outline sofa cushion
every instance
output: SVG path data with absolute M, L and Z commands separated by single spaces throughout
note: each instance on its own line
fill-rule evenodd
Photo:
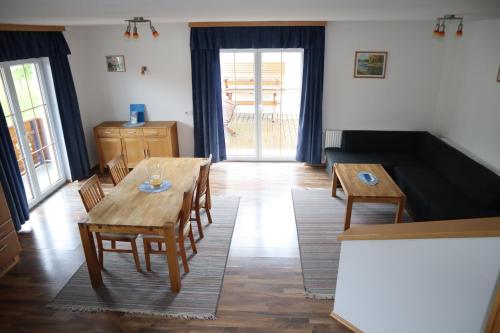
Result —
M 416 155 L 400 153 L 358 153 L 346 152 L 338 148 L 327 148 L 325 151 L 327 162 L 327 171 L 331 174 L 332 167 L 334 163 L 367 163 L 380 164 L 391 174 L 394 167 L 398 165 L 418 165 L 422 164 L 421 160 Z
M 359 130 L 346 130 L 342 132 L 342 142 L 341 146 L 343 151 L 350 152 L 373 153 L 413 153 L 416 149 L 417 143 L 421 134 L 427 132 L 403 131 L 381 131 Z
M 482 207 L 462 193 L 456 186 L 445 179 L 440 173 L 428 166 L 397 166 L 394 170 L 394 177 L 402 191 L 406 194 L 408 203 L 415 219 L 418 221 L 427 220 L 436 220 L 466 218 L 494 216 L 499 213 Z
M 500 177 L 488 169 L 467 156 L 431 134 L 423 135 L 418 145 L 417 151 L 418 155 L 447 180 L 455 186 L 457 190 L 461 192 L 470 199 L 483 207 L 491 209 L 500 210 Z

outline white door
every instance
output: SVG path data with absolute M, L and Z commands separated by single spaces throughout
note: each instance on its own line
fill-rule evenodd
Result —
M 43 64 L 41 59 L 26 60 L 0 63 L 0 101 L 13 143 L 24 186 L 30 207 L 38 203 L 60 186 L 65 183 L 66 178 L 60 154 L 60 144 L 56 135 L 53 110 L 47 94 L 47 82 L 42 68 Z
M 224 126 L 227 156 L 229 160 L 294 160 L 296 151 L 301 92 L 303 51 L 295 49 L 246 49 L 244 50 L 221 50 L 220 59 Z

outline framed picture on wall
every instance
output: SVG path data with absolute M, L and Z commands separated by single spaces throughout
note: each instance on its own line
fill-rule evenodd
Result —
M 497 76 L 497 82 L 500 82 L 500 64 L 498 69 Z
M 355 51 L 354 76 L 356 78 L 378 78 L 382 79 L 385 78 L 386 72 L 386 68 L 388 52 L 384 51 Z
M 112 56 L 106 56 L 106 60 L 107 68 L 108 72 L 124 72 L 126 71 L 125 67 L 125 63 L 124 56 L 122 55 L 114 55 Z

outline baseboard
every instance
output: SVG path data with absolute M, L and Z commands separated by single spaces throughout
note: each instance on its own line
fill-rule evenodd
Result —
M 90 171 L 92 175 L 95 174 L 99 174 L 99 164 L 94 165 L 93 167 L 91 167 Z
M 326 164 L 326 163 L 313 164 L 311 163 L 304 162 L 304 165 L 310 167 L 325 168 Z
M 347 328 L 356 333 L 364 333 L 364 332 L 348 321 L 332 311 L 330 315 L 330 317 L 337 321 Z

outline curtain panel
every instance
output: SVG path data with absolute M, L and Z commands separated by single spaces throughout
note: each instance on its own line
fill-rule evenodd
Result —
M 212 153 L 216 161 L 222 160 L 226 158 L 222 112 L 221 84 L 219 54 L 220 49 L 271 48 L 299 48 L 304 49 L 304 56 L 303 77 L 298 139 L 296 160 L 314 164 L 321 163 L 322 135 L 322 104 L 325 33 L 324 27 L 313 26 L 309 27 L 281 26 L 277 27 L 223 27 L 191 28 L 191 35 L 190 39 L 192 70 L 194 130 L 195 142 L 195 154 L 199 157 L 205 157 Z
M 66 147 L 72 180 L 77 180 L 85 178 L 90 175 L 90 168 L 76 92 L 67 56 L 71 52 L 62 33 L 63 32 L 31 32 L 5 31 L 0 33 L 0 62 L 34 58 L 48 57 L 50 62 L 58 106 Z
M 29 209 L 26 196 L 16 156 L 5 117 L 4 118 L 2 106 L 0 103 L 0 180 L 11 215 L 15 229 L 19 230 L 24 222 L 29 219 Z

